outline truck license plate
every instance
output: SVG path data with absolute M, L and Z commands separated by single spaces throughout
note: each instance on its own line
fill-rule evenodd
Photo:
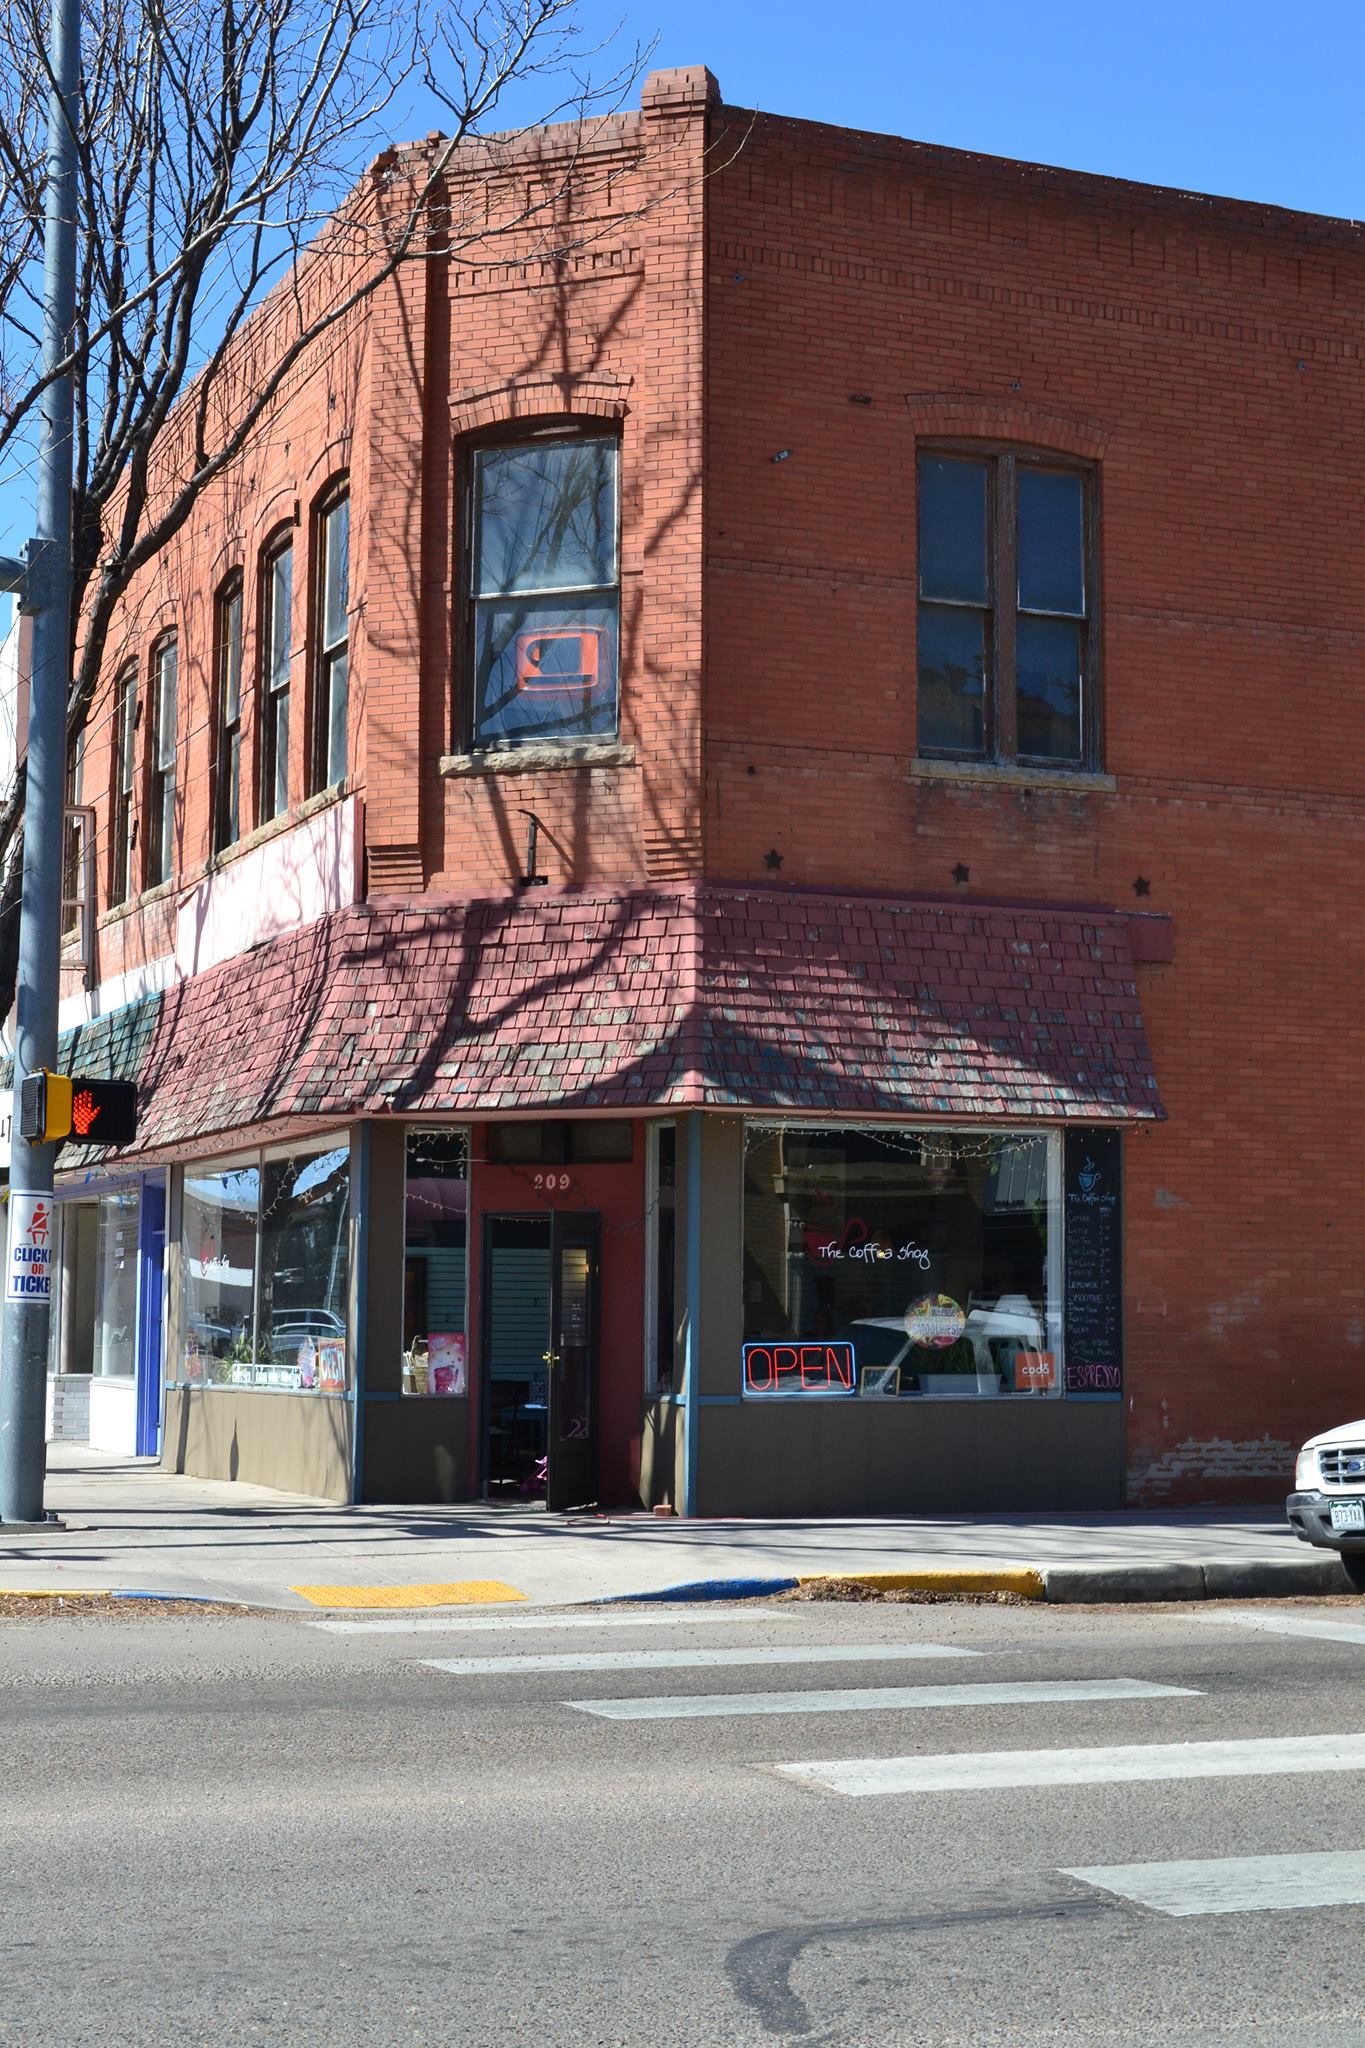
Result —
M 1365 1531 L 1365 1501 L 1332 1502 L 1330 1509 L 1330 1522 L 1333 1532 L 1354 1531 Z

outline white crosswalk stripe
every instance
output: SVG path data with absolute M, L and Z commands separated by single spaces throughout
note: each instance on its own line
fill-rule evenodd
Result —
M 566 1701 L 579 1712 L 615 1720 L 716 1718 L 730 1716 L 905 1711 L 993 1706 L 1198 1696 L 1196 1690 L 1123 1679 L 865 1688 L 834 1690 L 695 1695 Z M 793 1765 L 784 1768 L 794 1772 L 819 1770 L 824 1766 Z
M 477 1614 L 404 1616 L 372 1619 L 309 1619 L 306 1626 L 327 1633 L 359 1636 L 418 1633 L 527 1631 L 590 1629 L 608 1632 L 627 1627 L 683 1627 L 695 1624 L 787 1624 L 797 1617 L 792 1610 L 780 1608 L 761 1609 L 699 1606 L 682 1615 L 674 1611 L 617 1607 L 596 1610 L 511 1612 L 481 1608 Z
M 1334 1621 L 1325 1617 L 1316 1619 L 1280 1614 L 1259 1614 L 1240 1611 L 1195 1614 L 1189 1618 L 1203 1625 L 1228 1626 L 1288 1636 L 1365 1645 L 1365 1624 Z
M 1365 1770 L 1365 1734 L 1348 1734 L 1109 1747 L 1010 1751 L 792 1763 L 773 1766 L 784 1776 L 853 1797 L 936 1791 L 970 1791 L 1321 1772 Z
M 982 1652 L 935 1644 L 895 1645 L 852 1645 L 797 1647 L 783 1645 L 656 1651 L 554 1652 L 420 1660 L 425 1667 L 455 1675 L 485 1675 L 519 1673 L 618 1671 L 844 1663 L 871 1663 L 951 1659 L 981 1656 Z
M 1173 1917 L 1294 1909 L 1365 1903 L 1365 1851 L 1329 1851 L 1069 1868 L 1063 1874 Z

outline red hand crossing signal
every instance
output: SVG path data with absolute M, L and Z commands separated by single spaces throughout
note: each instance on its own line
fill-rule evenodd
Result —
M 132 1144 L 137 1133 L 137 1091 L 134 1082 L 64 1076 L 45 1070 L 23 1079 L 20 1132 L 33 1143 L 61 1143 L 67 1139 L 94 1145 L 120 1147 Z
M 83 1087 L 73 1093 L 72 1110 L 72 1131 L 81 1138 L 86 1138 L 102 1111 L 88 1088 Z

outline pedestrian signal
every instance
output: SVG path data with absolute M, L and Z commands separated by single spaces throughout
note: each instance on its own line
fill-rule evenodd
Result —
M 61 1075 L 45 1069 L 24 1079 L 21 1091 L 21 1135 L 35 1144 L 68 1140 L 95 1145 L 124 1146 L 134 1141 L 137 1127 L 137 1094 L 134 1082 Z

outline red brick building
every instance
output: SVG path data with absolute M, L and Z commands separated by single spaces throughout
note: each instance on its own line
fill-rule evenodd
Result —
M 1365 574 L 1348 539 L 1365 257 L 1356 226 L 731 110 L 702 69 L 651 76 L 638 114 L 462 157 L 441 206 L 480 233 L 404 271 L 306 360 L 243 460 L 131 593 L 84 738 L 80 797 L 95 810 L 95 957 L 67 986 L 78 1055 L 142 1082 L 142 1140 L 98 1182 L 68 1175 L 59 1366 L 80 1367 L 81 1330 L 137 1327 L 139 1443 L 178 1464 L 346 1497 L 643 1501 L 706 1514 L 1034 1508 L 1266 1498 L 1283 1489 L 1299 1437 L 1358 1408 L 1365 1288 L 1354 1217 L 1355 874 L 1365 787 L 1354 740 Z M 423 160 L 385 159 L 356 205 L 381 207 Z M 305 288 L 339 291 L 342 266 L 321 256 Z M 268 303 L 240 366 L 275 345 Z

